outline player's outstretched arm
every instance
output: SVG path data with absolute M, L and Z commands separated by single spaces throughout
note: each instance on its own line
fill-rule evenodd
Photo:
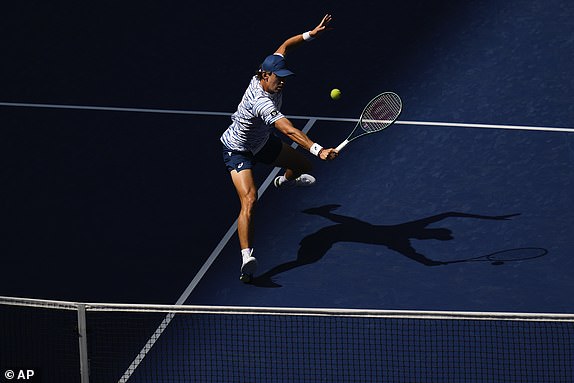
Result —
M 309 151 L 318 157 L 323 160 L 332 160 L 337 157 L 338 153 L 334 148 L 324 148 L 318 144 L 313 142 L 304 132 L 294 127 L 288 118 L 282 117 L 274 123 L 275 128 L 304 149 Z
M 303 43 L 303 42 L 314 39 L 318 37 L 324 32 L 330 28 L 326 28 L 332 20 L 332 16 L 330 14 L 326 14 L 321 21 L 314 29 L 304 33 L 296 35 L 286 40 L 275 52 L 284 56 L 286 56 L 289 52 Z

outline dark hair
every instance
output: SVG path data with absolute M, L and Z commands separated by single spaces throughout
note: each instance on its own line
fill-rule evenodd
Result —
M 258 80 L 262 80 L 263 78 L 264 73 L 272 74 L 271 73 L 273 72 L 269 72 L 263 71 L 260 67 L 255 74 L 256 75 Z

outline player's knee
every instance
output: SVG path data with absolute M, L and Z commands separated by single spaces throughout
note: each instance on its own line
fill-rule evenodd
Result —
M 243 210 L 247 213 L 251 213 L 254 209 L 257 201 L 257 197 L 256 193 L 248 193 L 243 196 L 242 196 L 241 200 L 242 210 Z

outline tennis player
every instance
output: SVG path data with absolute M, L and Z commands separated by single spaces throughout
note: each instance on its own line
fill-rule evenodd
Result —
M 287 68 L 285 58 L 293 49 L 320 36 L 326 29 L 332 18 L 328 13 L 313 30 L 291 37 L 281 44 L 274 54 L 266 57 L 259 70 L 252 78 L 235 113 L 231 116 L 232 122 L 220 138 L 223 145 L 223 158 L 239 197 L 241 205 L 237 227 L 242 256 L 241 281 L 249 282 L 257 267 L 257 261 L 253 254 L 253 215 L 257 197 L 257 188 L 255 184 L 252 169 L 258 162 L 284 168 L 286 172 L 274 180 L 274 186 L 280 188 L 298 186 L 309 186 L 315 184 L 315 178 L 309 174 L 312 165 L 305 155 L 297 151 L 273 134 L 274 129 L 282 133 L 287 137 L 322 160 L 333 160 L 337 155 L 337 151 L 332 148 L 327 149 L 312 140 L 303 132 L 295 127 L 280 111 L 282 103 L 282 92 L 287 78 L 295 73 Z

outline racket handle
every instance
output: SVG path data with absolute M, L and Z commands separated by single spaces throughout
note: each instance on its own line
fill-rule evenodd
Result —
M 338 152 L 346 146 L 349 142 L 349 140 L 344 140 L 342 143 L 337 146 L 335 150 Z

